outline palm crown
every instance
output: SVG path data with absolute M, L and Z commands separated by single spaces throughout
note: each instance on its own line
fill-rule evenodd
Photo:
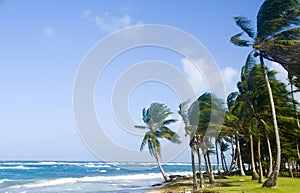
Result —
M 142 112 L 143 120 L 143 122 L 147 125 L 141 126 L 134 126 L 137 128 L 144 129 L 148 129 L 144 137 L 141 145 L 140 148 L 141 152 L 146 144 L 147 142 L 149 151 L 152 156 L 156 157 L 156 152 L 154 151 L 157 151 L 159 157 L 161 153 L 160 143 L 158 139 L 159 138 L 164 138 L 174 143 L 181 143 L 181 142 L 178 135 L 168 127 L 168 125 L 177 121 L 176 119 L 168 119 L 168 118 L 172 113 L 169 108 L 165 105 L 160 103 L 152 103 L 148 109 L 144 108 Z
M 266 59 L 280 63 L 286 70 L 298 79 L 300 78 L 300 69 L 298 66 L 300 63 L 300 54 L 299 50 L 300 44 L 300 29 L 299 25 L 300 21 L 300 0 L 265 0 L 257 15 L 257 20 L 256 33 L 251 26 L 251 21 L 246 18 L 241 16 L 237 17 L 234 17 L 236 24 L 244 31 L 235 35 L 231 39 L 232 43 L 238 46 L 252 46 L 256 52 L 263 56 Z M 241 38 L 245 32 L 252 40 L 246 40 Z

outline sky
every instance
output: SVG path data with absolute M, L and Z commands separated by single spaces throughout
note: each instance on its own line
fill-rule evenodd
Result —
M 241 31 L 231 17 L 243 15 L 254 21 L 262 0 L 250 1 L 241 0 L 221 1 L 214 0 L 208 1 L 173 1 L 169 0 L 163 1 L 123 1 L 119 0 L 57 1 L 48 0 L 42 1 L 26 0 L 28 1 L 2 0 L 0 4 L 0 27 L 1 31 L 0 42 L 0 88 L 1 92 L 0 109 L 0 160 L 101 160 L 109 161 L 107 157 L 102 158 L 94 149 L 88 146 L 81 132 L 83 128 L 79 128 L 74 116 L 73 91 L 77 76 L 83 62 L 96 45 L 116 31 L 133 26 L 151 24 L 166 25 L 185 32 L 196 38 L 213 58 L 221 74 L 227 94 L 236 90 L 236 84 L 239 78 L 240 68 L 244 63 L 249 49 L 236 47 L 230 43 L 230 37 Z M 121 147 L 117 153 L 120 160 L 134 160 L 134 157 L 127 157 L 126 150 L 140 153 L 139 148 L 142 138 L 141 134 L 130 134 L 131 128 L 122 128 L 116 117 L 111 100 L 116 86 L 121 77 L 138 64 L 144 61 L 155 61 L 166 62 L 182 73 L 187 80 L 192 82 L 192 86 L 198 96 L 207 90 L 207 84 L 204 78 L 210 76 L 202 66 L 202 77 L 189 60 L 173 50 L 159 47 L 144 46 L 144 47 L 132 49 L 118 55 L 108 64 L 102 74 L 98 78 L 94 92 L 94 106 L 96 116 L 106 136 L 114 143 Z M 177 114 L 179 101 L 178 94 L 171 86 L 157 80 L 153 81 L 140 81 L 128 95 L 122 96 L 126 103 L 129 113 L 134 123 L 142 125 L 141 110 L 156 101 L 164 103 L 175 113 L 171 117 L 180 119 Z M 181 161 L 189 161 L 188 153 L 179 151 L 170 158 Z M 108 151 L 112 151 L 109 145 L 102 142 L 99 135 L 99 141 L 94 142 Z M 279 71 L 284 71 L 275 64 L 268 65 Z M 147 152 L 143 152 L 144 160 L 151 160 Z M 173 127 L 180 130 L 180 122 Z M 118 47 L 118 42 L 111 46 Z M 280 78 L 285 79 L 284 72 Z M 178 78 L 175 76 L 168 79 Z

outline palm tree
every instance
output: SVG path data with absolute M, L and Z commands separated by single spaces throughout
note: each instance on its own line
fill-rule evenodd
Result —
M 211 151 L 210 148 L 212 147 L 206 148 L 210 141 L 206 140 L 205 135 L 209 135 L 209 132 L 206 131 L 209 126 L 214 127 L 221 127 L 220 122 L 217 118 L 222 117 L 224 111 L 223 106 L 223 102 L 210 93 L 205 93 L 202 95 L 189 106 L 188 105 L 189 101 L 180 104 L 178 112 L 182 118 L 185 124 L 186 135 L 190 137 L 190 141 L 189 145 L 191 148 L 192 168 L 193 174 L 193 191 L 196 191 L 198 187 L 197 185 L 196 174 L 195 161 L 194 156 L 195 150 L 197 150 L 198 156 L 199 169 L 200 177 L 200 188 L 204 188 L 204 181 L 202 172 L 201 155 L 203 155 L 206 161 L 209 165 L 207 166 L 210 179 L 210 182 L 213 183 L 214 177 L 211 169 L 209 169 L 210 165 L 209 155 L 205 155 Z M 210 120 L 212 116 L 214 116 L 215 120 Z M 205 146 L 205 148 L 202 147 Z
M 238 116 L 241 112 L 237 112 L 236 107 L 236 106 L 240 105 L 236 103 L 238 103 L 237 97 L 239 97 L 240 92 L 233 92 L 229 94 L 227 98 L 227 107 L 228 109 L 227 114 L 224 125 L 222 126 L 224 127 L 228 130 L 231 130 L 230 136 L 231 148 L 233 148 L 233 139 L 232 135 L 236 136 L 235 137 L 236 147 L 236 154 L 238 155 L 235 155 L 236 159 L 238 159 L 239 162 L 238 167 L 239 165 L 240 174 L 241 176 L 245 176 L 245 172 L 244 172 L 242 156 L 241 151 L 239 138 L 239 134 L 241 129 L 240 122 Z M 232 162 L 230 168 L 230 172 L 233 168 L 234 157 L 233 155 Z M 234 154 L 233 150 L 232 153 L 233 154 Z
M 292 60 L 294 59 L 298 61 L 295 65 L 299 65 L 299 37 L 300 37 L 299 33 L 300 29 L 298 26 L 299 25 L 300 5 L 299 0 L 265 0 L 260 9 L 257 16 L 257 33 L 249 26 L 251 21 L 243 17 L 233 17 L 236 23 L 252 40 L 252 42 L 241 39 L 243 32 L 235 35 L 230 39 L 232 43 L 238 46 L 245 46 L 247 47 L 252 46 L 254 50 L 253 51 L 255 56 L 259 56 L 260 62 L 264 76 L 266 86 L 268 91 L 271 108 L 276 144 L 276 150 L 277 150 L 275 167 L 271 175 L 263 185 L 263 187 L 276 187 L 277 179 L 279 173 L 280 167 L 281 153 L 280 140 L 276 114 L 274 102 L 271 88 L 264 63 L 264 58 L 280 63 L 288 70 L 292 67 Z
M 179 105 L 179 109 L 178 113 L 182 118 L 185 125 L 185 130 L 186 136 L 189 136 L 190 140 L 189 145 L 191 149 L 191 160 L 192 164 L 193 184 L 193 190 L 195 193 L 198 189 L 197 176 L 196 172 L 195 157 L 195 152 L 197 149 L 199 166 L 200 179 L 199 177 L 200 183 L 200 188 L 204 188 L 204 181 L 202 171 L 201 156 L 201 152 L 197 147 L 198 143 L 199 145 L 197 136 L 195 135 L 197 128 L 197 117 L 193 111 L 194 107 L 197 107 L 192 105 L 189 108 L 188 105 L 189 101 L 185 101 Z
M 165 181 L 170 181 L 170 177 L 165 172 L 160 162 L 161 152 L 161 146 L 158 138 L 164 138 L 172 142 L 177 144 L 181 143 L 177 134 L 168 127 L 168 125 L 177 121 L 178 120 L 172 119 L 168 119 L 172 113 L 166 105 L 157 102 L 151 104 L 149 108 L 145 109 L 145 107 L 142 112 L 143 122 L 147 125 L 139 126 L 134 127 L 141 129 L 146 129 L 148 130 L 145 134 L 140 147 L 140 151 L 142 151 L 148 142 L 148 148 L 151 155 L 155 158 L 159 168 L 162 174 Z
M 251 72 L 254 70 L 252 70 L 255 65 L 255 61 L 250 53 L 247 58 L 245 66 L 242 67 L 241 74 L 241 81 L 238 82 L 237 85 L 239 92 L 237 93 L 231 93 L 229 96 L 230 103 L 232 103 L 230 110 L 231 114 L 236 116 L 238 119 L 236 125 L 237 126 L 247 131 L 244 131 L 245 135 L 249 137 L 249 144 L 251 164 L 251 170 L 252 180 L 255 180 L 260 179 L 255 167 L 254 152 L 253 134 L 254 132 L 253 124 L 251 124 L 253 121 L 250 116 L 250 110 L 253 105 L 252 106 L 251 99 L 250 100 L 252 91 L 248 88 L 251 88 L 251 84 L 253 84 L 253 81 L 251 81 L 252 76 Z M 234 103 L 232 100 L 235 98 L 235 99 Z
M 227 173 L 228 169 L 225 157 L 224 152 L 228 151 L 230 148 L 229 149 L 229 144 L 224 142 L 225 141 L 221 141 L 220 145 L 221 155 L 221 160 L 224 173 L 226 171 Z
M 193 124 L 197 124 L 196 136 L 203 139 L 201 144 L 198 144 L 197 148 L 202 148 L 204 153 L 204 157 L 208 164 L 207 170 L 209 177 L 210 183 L 214 183 L 214 175 L 210 163 L 210 159 L 209 154 L 213 152 L 211 149 L 213 146 L 211 141 L 214 134 L 215 133 L 219 134 L 220 129 L 221 131 L 222 124 L 220 121 L 221 117 L 223 121 L 224 112 L 223 101 L 215 96 L 214 94 L 210 93 L 204 93 L 193 103 L 191 107 L 191 111 L 196 118 Z M 212 127 L 214 129 L 208 129 Z

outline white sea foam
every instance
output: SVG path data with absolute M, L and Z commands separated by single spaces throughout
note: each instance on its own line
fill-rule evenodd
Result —
M 20 162 L 4 162 L 3 165 L 22 165 L 24 163 Z
M 74 166 L 80 165 L 80 163 L 72 162 L 62 162 L 48 161 L 43 161 L 41 162 L 37 162 L 34 164 L 39 165 L 76 165 Z
M 24 170 L 36 169 L 38 168 L 33 167 L 28 167 L 21 165 L 19 166 L 0 166 L 0 170 L 12 169 L 19 170 L 17 169 Z
M 39 188 L 49 186 L 55 186 L 65 184 L 75 183 L 77 182 L 76 178 L 62 178 L 60 179 L 50 180 L 46 180 L 35 182 L 37 183 L 31 183 L 22 185 L 18 185 L 11 187 L 16 189 L 23 188 Z
M 176 166 L 191 166 L 191 163 L 163 163 L 163 165 Z
M 84 165 L 85 167 L 94 168 L 112 168 L 110 167 L 112 166 L 108 165 L 103 164 L 105 165 L 99 164 L 101 165 L 96 165 L 93 163 L 88 163 Z
M 138 181 L 160 180 L 162 179 L 161 174 L 162 173 L 150 173 L 148 174 L 139 174 L 129 175 L 109 176 L 89 176 L 78 178 L 63 178 L 59 179 L 47 180 L 38 181 L 34 183 L 30 183 L 21 185 L 16 185 L 11 187 L 12 189 L 16 189 L 37 188 L 41 188 L 45 187 L 63 185 L 68 184 L 72 184 L 80 182 L 84 183 L 103 182 L 115 183 L 117 182 L 118 184 L 122 183 L 126 184 L 127 182 Z
M 90 182 L 101 181 L 99 182 L 108 181 L 123 181 L 140 180 L 151 180 L 163 178 L 161 177 L 161 173 L 150 173 L 148 174 L 141 174 L 127 175 L 109 176 L 102 176 L 86 177 L 80 178 L 79 181 L 86 182 Z
M 39 162 L 27 162 L 19 163 L 18 165 L 22 164 L 23 165 L 35 165 L 33 166 L 38 165 L 71 165 L 78 166 L 84 163 L 74 162 L 65 162 L 59 161 L 61 162 L 49 161 L 41 161 Z M 12 165 L 15 163 L 11 162 L 12 163 L 8 162 L 4 164 L 10 165 Z M 15 165 L 17 163 L 16 161 Z
M 2 184 L 9 181 L 13 181 L 9 179 L 0 179 L 0 184 Z

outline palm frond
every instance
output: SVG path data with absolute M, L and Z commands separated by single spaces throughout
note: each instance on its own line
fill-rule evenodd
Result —
M 173 131 L 169 128 L 165 126 L 162 126 L 160 129 L 160 137 L 161 135 L 164 139 L 165 138 L 174 143 L 180 144 L 182 142 L 178 139 L 180 138 L 178 134 L 177 133 Z
M 141 144 L 140 149 L 140 151 L 143 151 L 144 147 L 147 142 L 148 141 L 150 132 L 147 132 L 144 137 Z
M 289 29 L 283 31 L 279 33 L 274 36 L 274 39 L 283 40 L 299 40 L 300 38 L 300 27 L 297 27 Z
M 190 123 L 188 115 L 188 110 L 189 106 L 187 105 L 191 102 L 188 100 L 180 104 L 179 105 L 179 109 L 178 113 L 181 117 L 183 121 L 185 124 L 185 125 L 189 125 Z
M 250 73 L 252 68 L 256 66 L 257 64 L 256 59 L 255 61 L 254 55 L 255 51 L 254 50 L 250 52 L 247 57 L 245 65 L 247 70 L 248 76 Z
M 165 105 L 161 103 L 155 102 L 157 103 L 152 103 L 148 109 L 150 117 L 150 120 L 153 125 L 155 123 L 162 124 L 163 122 L 168 116 L 172 114 L 172 113 L 169 108 Z
M 225 152 L 230 149 L 230 148 L 229 144 L 222 141 L 220 145 L 220 148 L 221 152 Z
M 270 125 L 262 119 L 260 119 L 260 121 L 264 126 L 265 130 L 270 130 Z
M 169 120 L 164 120 L 162 124 L 163 125 L 168 125 L 172 123 L 174 123 L 178 120 L 176 119 L 167 119 Z
M 256 36 L 254 31 L 252 27 L 249 25 L 251 25 L 251 21 L 246 18 L 242 16 L 237 16 L 239 17 L 234 17 L 234 19 L 237 25 L 246 33 L 247 33 L 247 35 L 253 39 L 255 39 L 255 35 Z
M 136 125 L 133 127 L 140 129 L 147 129 L 149 127 L 146 126 Z
M 147 125 L 150 120 L 150 117 L 149 110 L 148 110 L 144 108 L 143 108 L 142 112 L 144 124 L 145 122 Z
M 291 125 L 296 124 L 296 119 L 292 117 L 282 116 L 277 116 L 278 120 L 278 122 L 281 122 L 286 123 Z
M 240 33 L 239 33 L 231 37 L 230 42 L 237 46 L 244 47 L 248 47 L 252 45 L 253 44 L 249 43 L 251 42 L 246 40 L 240 39 L 243 34 L 243 32 L 242 32 Z
M 272 36 L 293 25 L 299 25 L 300 17 L 299 19 L 300 13 L 300 5 L 299 0 L 265 0 L 262 6 L 261 6 L 257 16 L 257 37 L 261 38 L 262 37 L 267 38 Z
M 150 153 L 150 154 L 152 157 L 156 157 L 155 150 L 153 143 L 151 138 L 149 136 L 148 141 L 148 149 Z
M 300 48 L 299 50 L 300 44 L 300 40 L 287 40 L 283 39 L 281 40 L 275 39 L 271 39 L 270 41 L 264 42 L 259 45 L 259 49 L 262 51 L 262 55 L 266 58 L 272 61 L 282 64 L 285 69 L 292 73 L 296 72 L 300 72 L 297 70 L 298 66 L 300 62 Z M 297 66 L 296 70 L 292 70 L 289 68 L 293 66 L 293 65 Z M 297 74 L 299 78 L 300 75 L 298 74 Z
M 233 92 L 229 94 L 227 98 L 227 106 L 229 110 L 233 107 L 234 104 L 239 93 L 237 92 Z

